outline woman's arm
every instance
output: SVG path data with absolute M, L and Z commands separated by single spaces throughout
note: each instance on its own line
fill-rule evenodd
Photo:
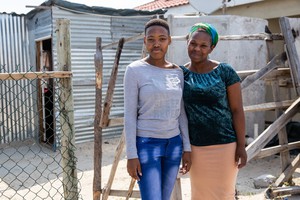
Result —
M 125 72 L 124 81 L 124 120 L 125 140 L 126 144 L 127 164 L 127 170 L 130 176 L 138 181 L 140 176 L 142 175 L 141 168 L 137 153 L 136 142 L 137 117 L 138 99 L 138 90 L 137 77 L 131 67 L 127 67 Z
M 138 92 L 137 77 L 132 67 L 127 67 L 125 72 L 124 79 L 124 127 L 125 133 L 126 149 L 127 157 L 128 159 L 137 158 L 136 139 L 137 120 L 138 96 Z
M 229 104 L 232 113 L 233 121 L 233 126 L 235 130 L 237 137 L 237 145 L 236 154 L 235 158 L 239 168 L 241 168 L 245 166 L 247 161 L 247 154 L 245 150 L 245 117 L 243 108 L 242 95 L 241 91 L 240 82 L 238 82 L 234 84 L 227 87 L 227 92 Z
M 186 174 L 190 169 L 192 163 L 191 162 L 191 154 L 190 156 L 191 151 L 191 147 L 189 138 L 188 127 L 188 121 L 186 116 L 186 112 L 185 112 L 183 100 L 182 99 L 181 106 L 181 110 L 179 118 L 179 128 L 182 136 L 183 144 L 183 152 L 184 150 L 182 157 L 182 166 L 180 170 L 180 171 L 182 174 Z

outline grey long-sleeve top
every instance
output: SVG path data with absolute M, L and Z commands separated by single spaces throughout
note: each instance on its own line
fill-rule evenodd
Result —
M 144 137 L 163 138 L 170 138 L 181 134 L 183 141 L 183 147 L 184 151 L 191 151 L 188 133 L 188 124 L 182 98 L 183 88 L 183 71 L 179 68 L 174 68 L 170 69 L 160 68 L 149 64 L 142 60 L 138 60 L 127 66 L 124 79 L 124 103 L 125 105 L 124 124 L 126 143 L 126 151 L 128 159 L 137 158 L 136 136 Z

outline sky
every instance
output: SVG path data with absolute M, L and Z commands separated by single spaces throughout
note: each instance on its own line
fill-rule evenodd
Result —
M 84 4 L 88 6 L 97 6 L 114 8 L 119 9 L 129 8 L 133 8 L 137 6 L 142 5 L 146 3 L 154 1 L 155 0 L 68 0 L 69 2 L 78 3 Z M 26 8 L 26 6 L 38 6 L 44 2 L 46 0 L 1 0 L 0 13 L 3 12 L 9 13 L 14 12 L 18 14 L 25 14 L 32 10 L 34 8 Z

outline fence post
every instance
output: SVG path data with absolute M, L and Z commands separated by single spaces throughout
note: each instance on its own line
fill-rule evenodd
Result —
M 102 189 L 101 182 L 102 175 L 101 171 L 102 163 L 102 128 L 100 125 L 101 118 L 102 114 L 102 88 L 103 66 L 103 57 L 101 45 L 102 45 L 102 40 L 99 36 L 96 39 L 96 52 L 94 56 L 96 84 L 96 90 L 95 107 L 94 128 L 94 169 L 93 190 L 93 200 L 100 200 L 102 191 L 100 190 Z
M 63 78 L 59 80 L 59 86 L 61 91 L 59 104 L 60 102 L 61 115 L 60 113 L 61 133 L 61 153 L 62 157 L 63 177 L 63 182 L 64 198 L 67 199 L 74 200 L 78 199 L 78 184 L 76 163 L 75 152 L 75 140 L 74 117 L 73 92 L 72 87 L 72 78 Z M 70 38 L 70 21 L 66 19 L 58 19 L 56 22 L 57 45 L 57 49 L 58 71 L 71 71 L 71 61 Z

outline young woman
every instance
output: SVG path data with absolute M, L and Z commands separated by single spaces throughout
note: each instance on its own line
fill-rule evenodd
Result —
M 181 66 L 184 72 L 184 92 L 183 96 L 188 119 L 188 123 L 189 133 L 192 151 L 191 158 L 193 164 L 190 170 L 191 192 L 192 200 L 231 200 L 235 199 L 235 186 L 238 169 L 246 165 L 247 157 L 245 147 L 245 121 L 240 84 L 240 79 L 236 72 L 229 64 L 216 61 L 208 58 L 209 54 L 214 50 L 218 41 L 218 33 L 212 25 L 205 23 L 198 23 L 193 26 L 189 34 L 188 43 L 188 54 L 191 61 L 184 66 Z
M 130 176 L 138 181 L 142 200 L 169 200 L 171 195 L 178 172 L 181 159 L 183 163 L 183 173 L 188 172 L 190 167 L 190 145 L 188 133 L 187 122 L 182 98 L 183 78 L 182 70 L 177 66 L 169 62 L 164 58 L 171 40 L 168 23 L 161 19 L 151 19 L 145 26 L 145 32 L 144 43 L 149 55 L 145 58 L 134 62 L 127 66 L 124 79 L 125 127 L 127 162 L 127 169 Z

